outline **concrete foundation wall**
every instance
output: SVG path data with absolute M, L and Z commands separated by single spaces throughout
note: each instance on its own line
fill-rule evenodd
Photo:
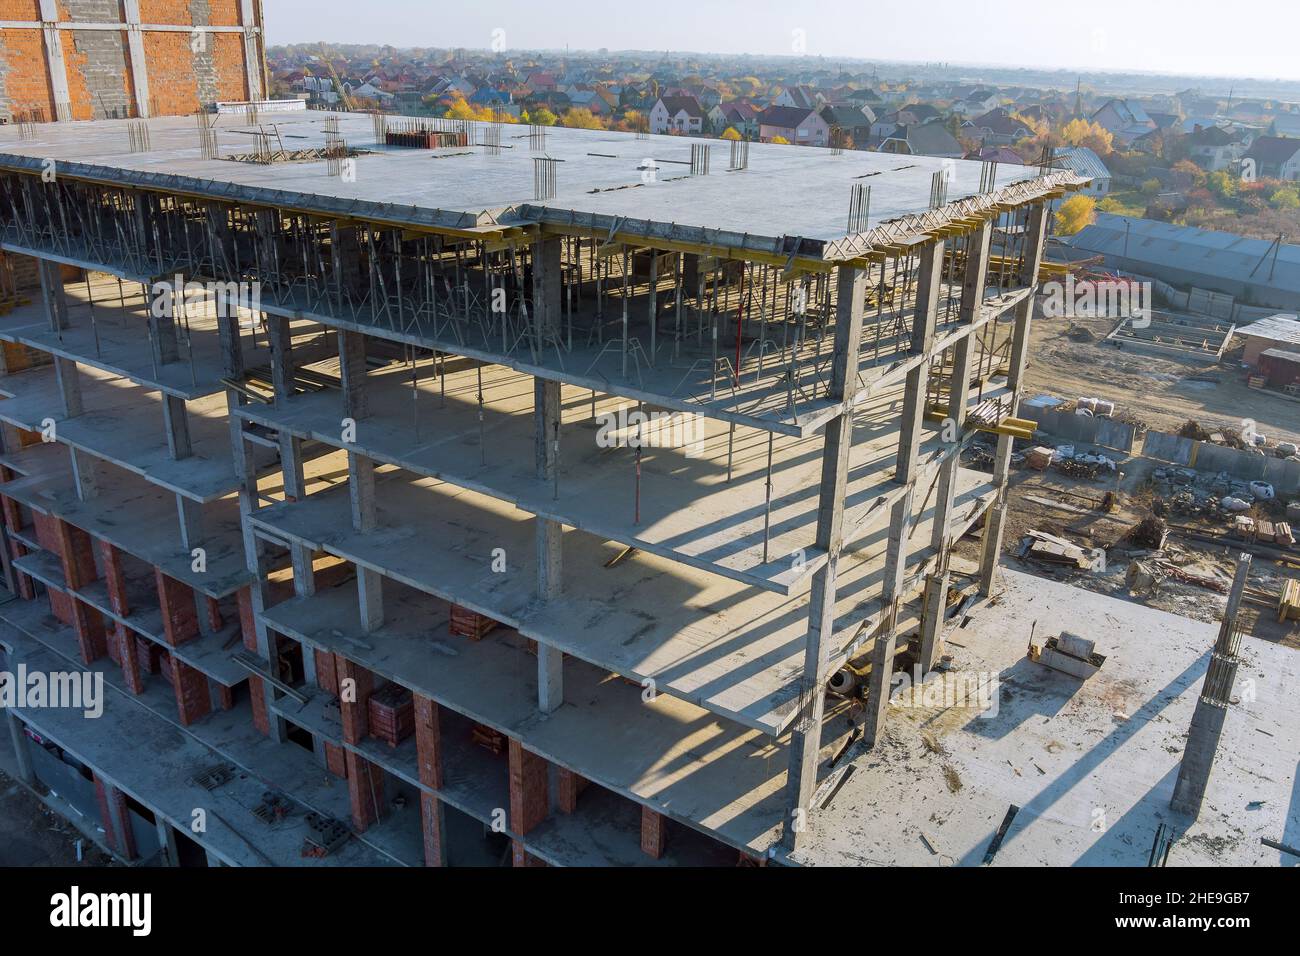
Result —
M 1293 494 L 1300 490 L 1300 462 L 1259 455 L 1205 442 L 1199 442 L 1162 432 L 1148 432 L 1143 447 L 1143 454 L 1148 457 L 1210 472 L 1224 472 L 1242 481 L 1261 480 L 1272 484 L 1280 495 Z
M 1135 440 L 1136 430 L 1134 426 L 1105 418 L 1097 418 L 1022 405 L 1020 411 L 1021 416 L 1035 421 L 1041 430 L 1064 439 L 1105 447 L 1128 453 L 1132 452 Z

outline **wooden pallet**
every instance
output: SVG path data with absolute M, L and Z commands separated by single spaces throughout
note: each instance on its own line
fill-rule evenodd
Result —
M 1289 580 L 1283 585 L 1279 604 L 1279 621 L 1290 620 L 1300 620 L 1300 580 Z

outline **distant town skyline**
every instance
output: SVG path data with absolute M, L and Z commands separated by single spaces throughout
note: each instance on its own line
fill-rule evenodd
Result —
M 1061 4 L 1036 6 L 1004 0 L 930 0 L 922 7 L 908 4 L 882 5 L 865 13 L 862 3 L 834 0 L 794 4 L 765 0 L 660 0 L 611 19 L 609 3 L 581 0 L 539 4 L 532 0 L 498 0 L 431 15 L 429 5 L 411 0 L 378 0 L 361 8 L 341 0 L 275 0 L 267 6 L 267 40 L 272 45 L 315 41 L 483 49 L 659 50 L 700 54 L 801 55 L 889 61 L 947 62 L 975 67 L 1024 67 L 1300 80 L 1300 60 L 1294 52 L 1300 7 L 1286 0 L 1267 0 L 1244 15 L 1211 0 L 1094 0 L 1083 9 Z

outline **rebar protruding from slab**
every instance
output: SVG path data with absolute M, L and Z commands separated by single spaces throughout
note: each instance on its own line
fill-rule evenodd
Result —
M 546 127 L 538 124 L 530 124 L 529 131 L 529 149 L 533 152 L 543 152 L 546 148 L 546 140 L 547 136 Z
M 747 140 L 732 140 L 730 144 L 730 159 L 729 170 L 734 171 L 747 169 L 748 165 L 749 143 Z
M 871 185 L 856 183 L 851 186 L 851 193 L 848 218 L 848 234 L 852 235 L 866 231 L 868 227 L 870 208 Z
M 986 194 L 991 192 L 995 189 L 998 163 L 995 161 L 984 161 L 981 168 L 980 194 Z
M 709 163 L 711 148 L 708 144 L 693 143 L 691 147 L 690 176 L 709 175 Z
M 129 151 L 133 153 L 149 152 L 150 148 L 148 124 L 143 121 L 130 121 L 128 127 Z
M 556 161 L 548 157 L 534 157 L 534 198 L 538 201 L 544 201 L 554 198 L 556 191 Z
M 948 173 L 945 169 L 935 172 L 932 177 L 929 204 L 929 208 L 936 209 L 946 204 L 947 200 L 948 178 Z

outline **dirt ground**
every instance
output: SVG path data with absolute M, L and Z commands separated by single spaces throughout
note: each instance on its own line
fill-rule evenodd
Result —
M 1131 559 L 1143 557 L 1145 550 L 1124 540 L 1127 531 L 1149 514 L 1153 495 L 1148 478 L 1154 463 L 1134 458 L 1121 469 L 1122 477 L 1095 481 L 1067 477 L 1051 469 L 1041 472 L 1013 466 L 1009 495 L 1009 508 L 1004 543 L 1004 562 L 1014 568 L 1205 622 L 1218 623 L 1226 604 L 1226 587 L 1234 576 L 1234 538 L 1223 537 L 1222 544 L 1209 545 L 1186 537 L 1175 525 L 1212 536 L 1223 534 L 1223 525 L 1191 516 L 1171 516 L 1171 532 L 1162 557 L 1186 571 L 1223 582 L 1224 592 L 1168 578 L 1154 594 L 1130 595 L 1125 576 Z M 1300 578 L 1300 553 L 1296 551 L 1296 567 L 1258 556 L 1252 562 L 1247 594 L 1239 617 L 1246 631 L 1256 637 L 1300 649 L 1300 621 L 1277 621 L 1277 596 L 1285 578 Z M 1051 533 L 1087 548 L 1107 549 L 1105 571 L 1085 571 L 1059 568 L 1012 556 L 1030 529 Z M 957 553 L 963 557 L 977 560 L 979 544 L 976 535 L 961 541 Z M 1119 491 L 1117 507 L 1108 514 L 1100 509 L 1104 494 L 1113 488 Z
M 1036 319 L 1032 324 L 1026 395 L 1049 394 L 1072 400 L 1082 397 L 1104 398 L 1133 413 L 1153 430 L 1176 432 L 1189 418 L 1207 424 L 1239 426 L 1242 419 L 1254 419 L 1258 431 L 1271 438 L 1300 442 L 1300 402 L 1246 386 L 1245 373 L 1239 368 L 1210 361 L 1198 365 L 1134 353 L 1100 345 L 1115 323 L 1112 318 Z M 1201 373 L 1218 370 L 1221 379 L 1218 383 L 1190 380 Z M 1070 335 L 1073 326 L 1075 336 L 1086 338 L 1079 330 L 1086 330 L 1092 341 L 1078 341 Z
M 88 840 L 73 826 L 54 813 L 15 780 L 0 770 L 0 867 L 47 866 L 100 866 L 115 865 L 113 859 Z M 80 840 L 82 860 L 78 860 L 77 845 Z

